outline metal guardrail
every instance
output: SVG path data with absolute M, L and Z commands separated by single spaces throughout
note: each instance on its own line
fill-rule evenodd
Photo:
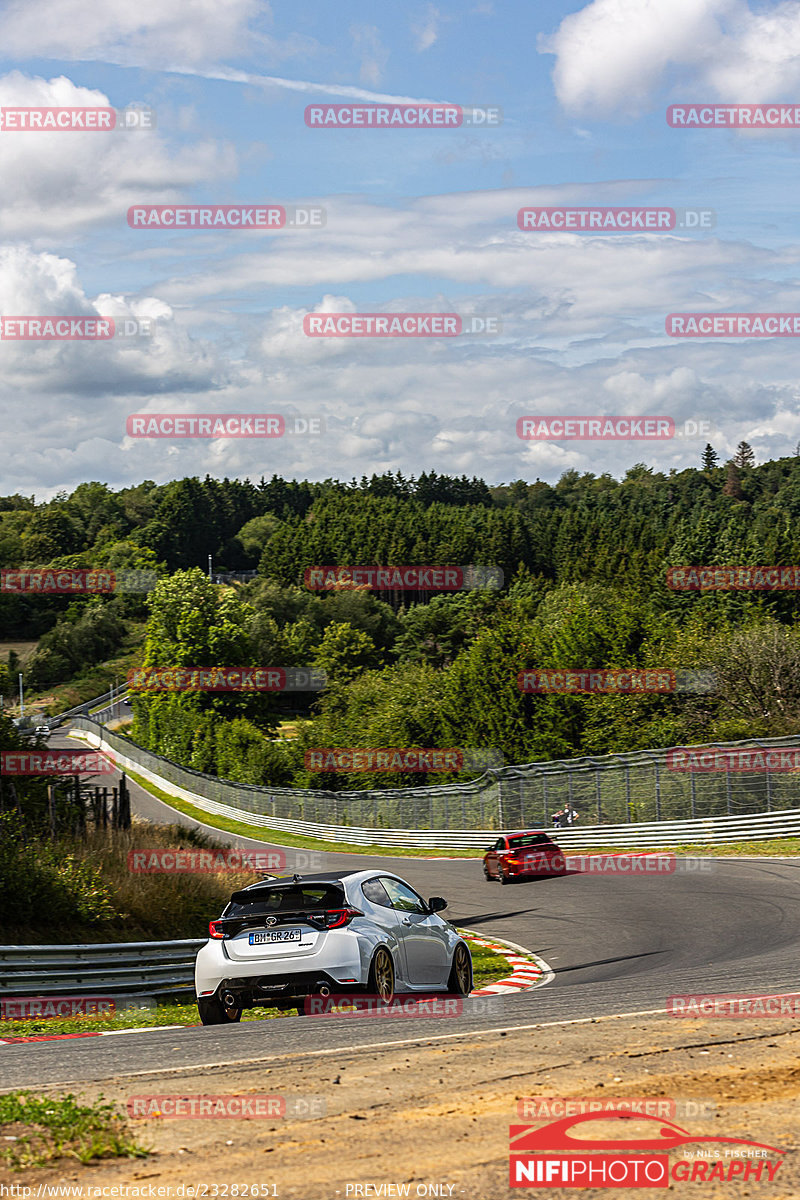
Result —
M 549 828 L 549 824 L 540 820 L 520 821 L 513 818 L 503 821 L 504 812 L 500 811 L 498 824 L 476 828 L 425 828 L 367 827 L 280 817 L 271 812 L 259 812 L 211 799 L 188 787 L 182 787 L 157 771 L 120 751 L 119 742 L 138 748 L 129 740 L 97 727 L 84 736 L 91 745 L 109 749 L 121 770 L 134 771 L 166 793 L 186 801 L 206 813 L 244 822 L 251 826 L 335 842 L 364 846 L 376 845 L 431 849 L 484 848 L 497 839 L 499 830 L 532 827 Z M 593 846 L 643 847 L 647 848 L 774 839 L 800 835 L 800 807 L 757 814 L 711 816 L 685 820 L 590 825 L 583 819 L 576 826 L 553 829 L 553 837 L 566 849 L 589 849 Z M 190 777 L 199 773 L 185 772 Z
M 194 990 L 194 959 L 199 948 L 206 943 L 204 939 L 187 939 L 175 941 L 85 945 L 26 945 L 0 946 L 0 998 L 50 996 L 105 995 L 148 996 Z
M 268 787 L 237 783 L 193 770 L 152 752 L 87 717 L 77 717 L 72 725 L 93 745 L 103 745 L 124 769 L 137 772 L 168 793 L 183 798 L 202 810 L 258 826 L 362 845 L 373 844 L 440 847 L 481 845 L 488 834 L 504 829 L 550 828 L 553 814 L 567 806 L 579 812 L 581 830 L 594 825 L 617 832 L 626 844 L 636 844 L 635 831 L 653 823 L 696 822 L 757 815 L 786 814 L 800 807 L 800 771 L 771 768 L 745 771 L 721 770 L 705 773 L 670 768 L 668 748 L 569 760 L 540 762 L 487 770 L 480 778 L 436 787 L 351 791 Z M 800 736 L 710 744 L 728 750 L 758 746 L 771 751 L 798 749 Z

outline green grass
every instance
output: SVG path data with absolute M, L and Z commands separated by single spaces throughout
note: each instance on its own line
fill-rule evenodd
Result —
M 62 1158 L 71 1158 L 83 1163 L 101 1159 L 145 1157 L 149 1152 L 129 1135 L 126 1119 L 112 1104 L 101 1103 L 102 1097 L 90 1105 L 80 1105 L 73 1094 L 57 1098 L 38 1096 L 27 1089 L 0 1095 L 0 1160 L 15 1170 L 46 1165 Z
M 678 855 L 723 857 L 750 856 L 778 857 L 783 856 L 800 856 L 800 838 L 781 838 L 761 841 L 719 844 L 685 844 L 678 846 L 644 848 L 612 846 L 565 850 L 565 855 L 603 855 L 673 853 Z
M 85 1016 L 0 1020 L 0 1039 L 109 1031 L 182 1025 L 186 1026 L 199 1024 L 196 1003 L 187 1001 L 164 1003 L 152 1008 L 135 1009 L 108 1016 L 89 1015 Z M 507 976 L 511 973 L 507 958 L 473 942 L 471 947 L 473 961 L 474 987 L 478 989 Z M 289 1015 L 269 1007 L 257 1007 L 243 1011 L 242 1020 L 247 1021 L 273 1019 Z M 468 939 L 469 931 L 462 931 Z

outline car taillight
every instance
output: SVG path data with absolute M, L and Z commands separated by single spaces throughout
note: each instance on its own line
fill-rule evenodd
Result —
M 345 926 L 356 917 L 364 915 L 362 911 L 348 906 L 347 908 L 328 910 L 323 914 L 325 928 L 331 929 Z
M 516 856 L 512 855 L 508 855 L 505 859 L 505 863 L 512 865 L 520 865 L 520 859 Z
M 212 939 L 222 939 L 224 935 L 221 921 L 211 921 L 209 924 L 209 937 Z

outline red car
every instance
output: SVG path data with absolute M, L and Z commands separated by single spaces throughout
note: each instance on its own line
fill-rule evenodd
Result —
M 530 830 L 512 833 L 501 836 L 494 845 L 488 848 L 483 858 L 483 869 L 486 880 L 498 878 L 501 884 L 506 884 L 515 878 L 540 875 L 563 874 L 566 869 L 565 855 L 544 831 Z

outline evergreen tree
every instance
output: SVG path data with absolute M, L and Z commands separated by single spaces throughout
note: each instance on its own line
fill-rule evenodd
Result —
M 755 464 L 755 455 L 751 446 L 746 441 L 740 441 L 732 461 L 737 468 L 744 469 L 752 468 Z
M 714 450 L 710 443 L 707 443 L 702 456 L 702 466 L 704 471 L 709 472 L 715 468 L 718 464 L 719 459 L 717 454 Z

